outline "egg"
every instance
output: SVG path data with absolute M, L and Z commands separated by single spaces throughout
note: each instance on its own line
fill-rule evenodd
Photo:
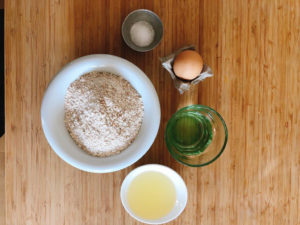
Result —
M 175 58 L 173 66 L 173 70 L 176 76 L 182 79 L 187 80 L 192 80 L 199 76 L 203 68 L 203 60 L 199 53 L 193 50 L 185 50 L 178 54 Z

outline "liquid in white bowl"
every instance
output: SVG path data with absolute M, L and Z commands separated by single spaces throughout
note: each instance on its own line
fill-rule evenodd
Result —
M 144 219 L 157 219 L 161 218 L 166 215 L 174 208 L 176 201 L 176 191 L 174 185 L 170 179 L 162 173 L 158 172 L 148 171 L 150 172 L 144 172 L 134 178 L 128 188 L 127 194 L 127 198 L 128 204 L 131 210 L 138 216 Z
M 173 170 L 165 166 L 156 164 L 149 164 L 137 168 L 129 173 L 122 183 L 121 192 L 121 198 L 123 206 L 130 215 L 137 220 L 149 224 L 161 224 L 173 220 L 182 213 L 186 205 L 187 199 L 187 189 L 185 184 L 181 177 Z

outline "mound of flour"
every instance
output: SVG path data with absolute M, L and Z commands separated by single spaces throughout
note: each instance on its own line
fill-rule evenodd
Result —
M 66 127 L 76 144 L 91 155 L 104 157 L 116 154 L 127 148 L 137 136 L 143 120 L 144 108 L 141 96 L 138 93 L 131 85 L 130 83 L 120 76 L 106 72 L 98 72 L 94 71 L 83 75 L 78 79 L 71 83 L 67 90 L 65 97 L 65 117 L 64 119 Z

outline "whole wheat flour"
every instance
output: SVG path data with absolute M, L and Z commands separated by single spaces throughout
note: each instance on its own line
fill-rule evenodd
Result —
M 91 155 L 104 157 L 113 155 L 119 153 L 130 145 L 137 136 L 142 123 L 144 111 L 142 99 L 136 90 L 132 87 L 130 83 L 120 76 L 106 72 L 98 72 L 94 71 L 83 75 L 78 79 L 71 83 L 67 90 L 65 97 L 65 125 L 76 144 Z

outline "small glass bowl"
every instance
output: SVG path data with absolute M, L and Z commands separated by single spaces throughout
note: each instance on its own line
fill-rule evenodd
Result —
M 225 148 L 227 143 L 228 135 L 227 127 L 223 119 L 219 113 L 209 107 L 201 105 L 192 105 L 180 109 L 174 114 L 168 122 L 165 133 L 165 140 L 169 151 L 176 160 L 188 166 L 195 167 L 199 167 L 207 165 L 213 162 L 221 155 Z

